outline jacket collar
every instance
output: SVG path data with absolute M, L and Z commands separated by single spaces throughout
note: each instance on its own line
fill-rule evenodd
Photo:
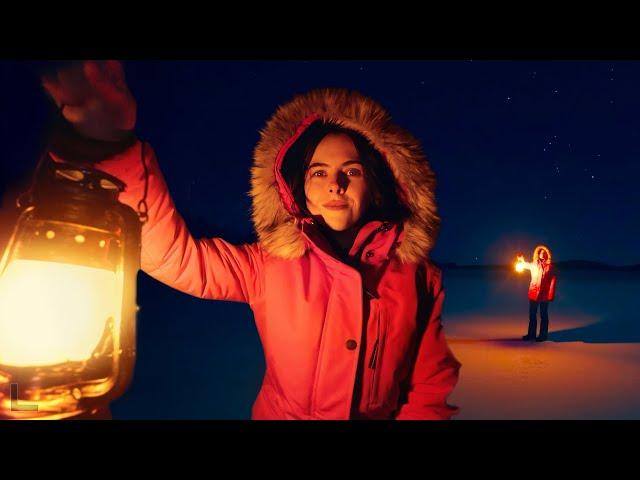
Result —
M 349 252 L 347 260 L 352 267 L 357 267 L 363 264 L 374 265 L 380 265 L 386 262 L 392 254 L 392 250 L 397 247 L 401 238 L 401 227 L 395 224 L 374 220 L 363 225 L 359 231 Z M 307 247 L 315 251 L 328 263 L 334 266 L 345 265 L 337 256 L 326 238 L 322 233 L 313 219 L 305 218 L 302 222 L 301 231 L 307 242 Z

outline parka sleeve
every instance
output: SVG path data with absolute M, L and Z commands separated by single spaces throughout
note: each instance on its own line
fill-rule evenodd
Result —
M 400 397 L 406 401 L 400 405 L 397 411 L 396 420 L 447 420 L 459 412 L 458 408 L 448 404 L 447 399 L 457 383 L 461 366 L 449 348 L 442 328 L 441 317 L 445 293 L 443 289 L 440 270 L 433 266 L 428 269 L 427 280 L 430 285 L 430 294 L 433 302 L 431 310 L 428 314 L 428 322 L 420 340 L 412 369 Z
M 141 269 L 154 278 L 179 291 L 201 298 L 237 301 L 249 303 L 261 293 L 263 254 L 258 244 L 233 245 L 220 238 L 193 239 L 181 215 L 177 211 L 160 168 L 154 151 L 149 145 L 136 141 L 130 148 L 91 165 L 122 180 L 126 186 L 125 191 L 120 193 L 119 201 L 138 211 L 138 203 L 145 195 L 145 165 L 148 178 L 146 201 L 148 208 L 148 220 L 141 228 Z

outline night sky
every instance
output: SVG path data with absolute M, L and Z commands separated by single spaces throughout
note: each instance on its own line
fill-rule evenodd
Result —
M 312 88 L 331 86 L 353 88 L 381 102 L 398 124 L 412 132 L 421 142 L 439 181 L 436 194 L 442 221 L 441 234 L 432 255 L 435 261 L 465 264 L 508 263 L 519 250 L 529 256 L 536 243 L 548 243 L 556 260 L 584 259 L 622 265 L 639 263 L 640 191 L 636 186 L 640 175 L 640 61 L 492 61 L 472 60 L 442 61 L 125 61 L 126 77 L 139 106 L 137 133 L 154 146 L 177 207 L 196 236 L 220 236 L 236 243 L 254 240 L 250 218 L 249 171 L 259 130 L 280 104 Z M 30 174 L 41 146 L 49 107 L 32 70 L 20 61 L 1 61 L 0 66 L 0 139 L 3 151 L 0 166 L 0 193 Z

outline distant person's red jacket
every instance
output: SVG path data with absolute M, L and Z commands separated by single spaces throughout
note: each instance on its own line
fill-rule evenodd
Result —
M 528 296 L 529 300 L 541 302 L 549 302 L 554 300 L 556 288 L 557 278 L 554 266 L 551 262 L 551 252 L 543 246 L 536 248 L 532 262 L 524 262 L 524 268 L 530 270 L 531 274 L 531 279 L 528 292 Z M 539 249 L 544 247 L 547 251 L 549 261 L 544 262 L 538 258 Z

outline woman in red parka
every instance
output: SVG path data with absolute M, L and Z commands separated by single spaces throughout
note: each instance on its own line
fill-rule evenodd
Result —
M 549 320 L 548 313 L 548 303 L 554 300 L 557 277 L 551 259 L 551 253 L 549 248 L 544 245 L 539 245 L 534 250 L 532 262 L 519 261 L 522 268 L 530 270 L 531 274 L 531 279 L 528 292 L 528 296 L 530 304 L 529 315 L 529 325 L 527 335 L 523 336 L 523 340 L 535 340 L 540 342 L 547 341 Z M 540 306 L 540 314 L 541 318 L 540 333 L 536 338 L 537 324 L 537 314 L 538 306 Z
M 56 160 L 92 161 L 94 166 L 123 180 L 127 186 L 119 200 L 137 210 L 140 200 L 145 196 L 149 219 L 142 227 L 141 268 L 151 276 L 180 291 L 202 298 L 246 302 L 252 308 L 265 356 L 266 370 L 263 383 L 252 410 L 252 419 L 448 419 L 458 411 L 445 401 L 457 382 L 460 365 L 448 347 L 440 321 L 444 297 L 440 270 L 428 259 L 439 225 L 434 198 L 435 178 L 415 138 L 392 123 L 388 114 L 374 101 L 358 93 L 342 89 L 317 89 L 280 106 L 261 132 L 255 151 L 252 172 L 252 215 L 259 242 L 235 246 L 220 238 L 193 238 L 173 202 L 152 147 L 137 140 L 133 134 L 137 105 L 128 90 L 120 62 L 84 62 L 42 80 L 67 122 L 52 136 L 51 153 Z

